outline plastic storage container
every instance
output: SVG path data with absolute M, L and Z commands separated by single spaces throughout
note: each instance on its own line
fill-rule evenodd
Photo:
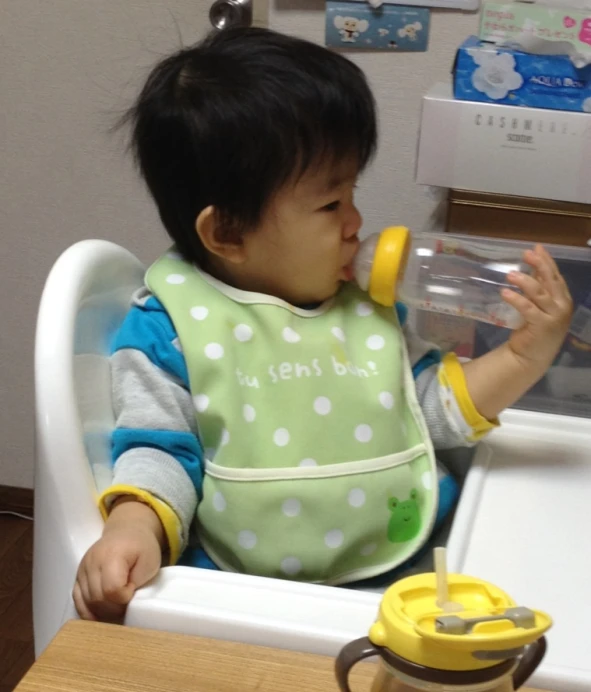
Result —
M 549 371 L 514 407 L 533 411 L 591 418 L 591 248 L 546 244 L 546 248 L 554 258 L 569 288 L 575 304 L 575 309 L 567 338 Z M 456 352 L 458 356 L 476 358 L 505 342 L 511 334 L 509 329 L 458 317 L 416 310 L 412 312 L 410 318 L 414 328 L 424 340 L 438 344 L 443 350 Z M 531 243 L 503 240 L 504 245 L 513 248 L 513 254 L 517 256 L 532 247 Z M 461 241 L 471 242 L 474 237 L 456 236 Z
M 423 234 L 411 234 L 405 227 L 392 227 L 369 237 L 362 244 L 354 265 L 355 279 L 361 288 L 368 291 L 373 299 L 382 305 L 391 306 L 399 299 L 410 307 L 469 318 L 514 330 L 522 324 L 522 319 L 518 312 L 503 300 L 500 292 L 505 288 L 517 289 L 506 281 L 509 272 L 531 273 L 531 269 L 523 260 L 523 250 L 501 241 L 489 239 L 475 240 L 450 236 Z

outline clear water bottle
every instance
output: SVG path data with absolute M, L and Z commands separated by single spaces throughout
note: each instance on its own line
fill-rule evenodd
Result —
M 532 268 L 523 261 L 521 248 L 512 247 L 510 243 L 489 239 L 474 239 L 455 236 L 428 234 L 411 234 L 405 227 L 392 227 L 369 237 L 362 244 L 354 263 L 355 280 L 362 289 L 368 291 L 373 300 L 385 306 L 392 306 L 398 300 L 414 308 L 470 318 L 503 327 L 514 329 L 522 325 L 523 319 L 517 311 L 503 300 L 501 292 L 504 288 L 517 289 L 507 282 L 507 275 L 514 271 L 531 274 Z

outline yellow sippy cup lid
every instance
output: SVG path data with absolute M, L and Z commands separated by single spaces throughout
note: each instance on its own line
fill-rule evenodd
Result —
M 393 306 L 396 300 L 396 289 L 399 278 L 403 273 L 410 246 L 410 233 L 407 227 L 398 226 L 386 228 L 380 235 L 374 257 L 370 276 L 369 293 L 372 299 L 382 305 L 389 307 Z
M 493 585 L 481 580 L 462 575 L 452 574 L 448 576 L 449 598 L 454 610 L 445 610 L 437 603 L 437 581 L 434 573 L 408 577 L 394 584 L 386 591 L 380 606 L 378 619 L 371 628 L 369 638 L 375 645 L 389 649 L 399 657 L 429 668 L 452 671 L 480 670 L 497 665 L 502 661 L 519 656 L 523 647 L 536 641 L 552 626 L 552 619 L 545 613 L 518 606 L 508 595 Z

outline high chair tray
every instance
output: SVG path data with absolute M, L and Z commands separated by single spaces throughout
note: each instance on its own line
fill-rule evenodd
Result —
M 505 590 L 520 604 L 545 610 L 556 619 L 549 636 L 549 652 L 529 684 L 555 692 L 589 692 L 591 688 L 591 591 L 588 583 L 591 572 L 591 524 L 588 517 L 591 500 L 591 424 L 590 420 L 521 411 L 508 411 L 503 417 L 503 426 L 478 447 L 465 483 L 448 544 L 449 569 L 485 579 Z M 335 655 L 344 643 L 366 634 L 376 615 L 381 594 L 349 589 L 296 583 L 179 567 L 165 568 L 151 585 L 137 593 L 128 610 L 127 624 L 330 655 Z

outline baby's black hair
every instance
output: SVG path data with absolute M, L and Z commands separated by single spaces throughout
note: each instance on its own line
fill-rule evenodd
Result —
M 132 126 L 132 148 L 138 165 L 159 210 L 161 221 L 182 255 L 191 262 L 204 263 L 205 252 L 194 226 L 200 211 L 213 204 L 228 239 L 255 228 L 272 196 L 288 181 L 317 165 L 354 161 L 361 172 L 375 152 L 377 131 L 374 100 L 362 71 L 349 60 L 318 45 L 300 39 L 257 28 L 231 28 L 210 35 L 198 45 L 183 49 L 160 62 L 152 71 L 137 100 L 125 118 Z

